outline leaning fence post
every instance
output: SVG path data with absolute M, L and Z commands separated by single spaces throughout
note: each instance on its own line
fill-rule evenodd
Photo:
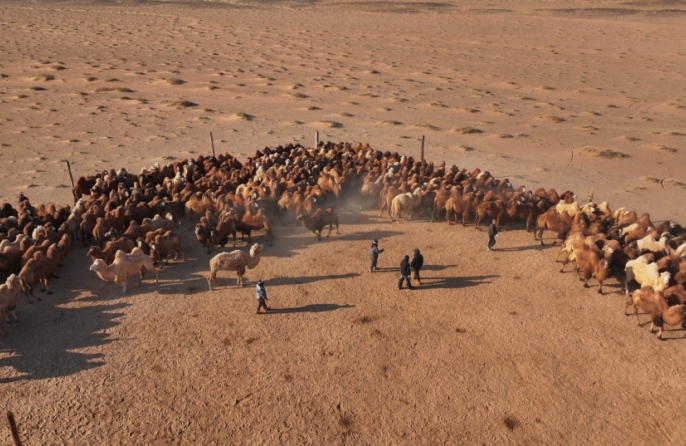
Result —
M 61 160 L 66 163 L 68 168 L 68 172 L 71 180 L 72 188 L 72 192 L 74 200 L 74 204 L 75 202 L 76 204 L 77 200 L 76 194 L 74 189 L 75 187 L 74 181 L 72 173 L 70 166 L 70 162 L 67 160 Z
M 319 131 L 316 131 L 315 134 L 315 149 L 317 149 L 319 144 Z
M 425 139 L 425 135 L 422 135 L 421 146 L 421 162 L 424 162 L 424 155 Z
M 210 132 L 210 136 L 211 144 L 212 149 L 213 157 L 216 158 L 215 153 L 215 149 L 214 145 L 212 132 Z

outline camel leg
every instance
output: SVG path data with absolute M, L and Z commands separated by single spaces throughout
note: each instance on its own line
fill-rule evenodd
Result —
M 625 303 L 625 316 L 628 316 L 627 310 L 629 306 L 633 304 L 633 300 L 631 300 Z
M 44 286 L 46 290 L 46 294 L 48 295 L 52 295 L 54 293 L 50 290 L 49 286 L 48 281 L 47 279 L 43 279 Z
M 555 261 L 557 262 L 560 256 L 563 252 L 566 252 L 566 247 L 563 246 L 556 257 Z
M 333 224 L 334 223 L 330 223 L 329 228 L 329 229 L 328 233 L 326 237 L 328 238 L 330 235 L 332 230 Z

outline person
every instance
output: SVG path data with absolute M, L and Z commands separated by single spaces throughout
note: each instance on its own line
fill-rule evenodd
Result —
M 416 279 L 417 283 L 421 286 L 420 270 L 423 265 L 423 257 L 420 252 L 420 250 L 416 248 L 414 252 L 413 258 L 410 264 L 412 271 L 413 278 Z
M 496 225 L 496 221 L 494 218 L 488 228 L 489 241 L 487 245 L 487 249 L 491 252 L 491 248 L 496 244 L 495 236 L 496 238 L 498 235 L 498 229 Z
M 378 269 L 377 267 L 377 263 L 378 257 L 380 253 L 384 252 L 384 249 L 379 249 L 378 244 L 378 240 L 374 239 L 369 250 L 371 262 L 370 267 L 370 272 L 372 272 Z
M 402 287 L 403 281 L 406 281 L 409 289 L 412 290 L 413 288 L 410 281 L 410 262 L 409 255 L 405 255 L 400 265 L 400 271 L 401 275 L 398 284 L 398 290 L 404 289 Z
M 18 198 L 20 204 L 24 201 L 28 200 L 28 196 L 27 198 L 23 193 L 24 192 L 20 192 L 20 194 Z
M 257 312 L 255 313 L 260 313 L 260 309 L 263 308 L 268 312 L 271 308 L 266 305 L 267 295 L 263 279 L 259 279 L 256 286 L 256 296 L 258 301 Z

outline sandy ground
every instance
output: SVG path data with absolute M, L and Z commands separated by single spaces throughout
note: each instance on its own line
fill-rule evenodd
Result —
M 186 260 L 164 269 L 157 285 L 149 279 L 125 294 L 91 274 L 85 248 L 76 246 L 52 287 L 57 293 L 32 306 L 20 301 L 21 323 L 8 325 L 9 334 L 0 343 L 0 402 L 15 414 L 24 444 L 680 444 L 686 430 L 679 416 L 684 400 L 682 329 L 667 332 L 663 343 L 622 313 L 625 299 L 614 279 L 603 296 L 583 288 L 572 273 L 560 274 L 553 260 L 558 249 L 540 248 L 522 228 L 505 228 L 494 253 L 485 252 L 485 232 L 439 223 L 395 223 L 352 207 L 341 209 L 341 233 L 321 242 L 295 225 L 278 226 L 274 245 L 265 247 L 263 259 L 242 290 L 225 274 L 220 288 L 210 294 L 205 278 L 209 257 L 184 227 L 179 230 L 188 249 Z M 685 221 L 686 176 L 683 152 L 686 148 L 685 58 L 686 2 L 541 1 L 400 3 L 396 2 L 0 2 L 0 162 L 6 169 L 0 180 L 0 200 L 14 203 L 21 190 L 35 202 L 70 202 L 70 181 L 63 160 L 70 160 L 75 176 L 113 167 L 135 171 L 152 164 L 211 152 L 209 135 L 212 131 L 216 149 L 245 158 L 258 148 L 293 142 L 312 146 L 316 130 L 322 140 L 369 142 L 374 148 L 418 155 L 422 135 L 426 135 L 426 158 L 471 169 L 479 167 L 519 185 L 574 190 L 583 202 L 592 188 L 595 200 L 652 213 L 653 218 Z M 417 291 L 397 291 L 397 263 L 416 246 L 423 250 L 427 263 L 423 285 Z M 275 314 L 255 316 L 254 280 L 265 278 Z M 383 272 L 368 274 L 367 246 L 372 238 L 381 239 Z M 0 443 L 10 444 L 9 429 L 1 428 Z

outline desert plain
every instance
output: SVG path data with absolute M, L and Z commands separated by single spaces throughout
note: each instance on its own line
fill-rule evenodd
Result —
M 608 282 L 604 296 L 583 287 L 572 272 L 559 275 L 550 233 L 543 248 L 521 226 L 504 228 L 493 253 L 486 252 L 484 230 L 418 220 L 396 223 L 352 202 L 340 204 L 341 232 L 321 241 L 293 222 L 275 227 L 275 239 L 241 289 L 228 273 L 211 293 L 206 284 L 209 257 L 193 237 L 190 222 L 178 229 L 184 241 L 186 259 L 163 268 L 158 284 L 148 279 L 127 292 L 94 276 L 84 247 L 77 241 L 51 287 L 56 293 L 35 304 L 19 301 L 20 323 L 9 324 L 0 345 L 0 410 L 14 412 L 24 444 L 372 444 L 683 444 L 685 331 L 673 328 L 660 340 L 623 313 L 625 299 L 617 277 Z M 592 199 L 651 214 L 652 220 L 686 222 L 686 81 L 686 1 L 438 1 L 434 2 L 360 1 L 0 1 L 0 5 L 0 201 L 15 204 L 21 191 L 35 203 L 72 203 L 71 184 L 64 160 L 69 160 L 75 177 L 122 166 L 130 171 L 211 153 L 210 131 L 217 153 L 229 152 L 243 161 L 259 149 L 292 143 L 313 147 L 315 131 L 323 141 L 368 142 L 373 148 L 417 157 L 424 136 L 426 159 L 471 170 L 478 167 L 519 186 L 574 190 L 580 203 Z M 397 264 L 416 247 L 425 255 L 424 283 L 413 291 L 397 291 Z M 256 316 L 254 282 L 264 278 L 274 312 Z M 386 250 L 379 259 L 380 272 L 369 274 L 367 247 L 375 237 Z M 3 420 L 0 443 L 11 444 L 10 432 Z

